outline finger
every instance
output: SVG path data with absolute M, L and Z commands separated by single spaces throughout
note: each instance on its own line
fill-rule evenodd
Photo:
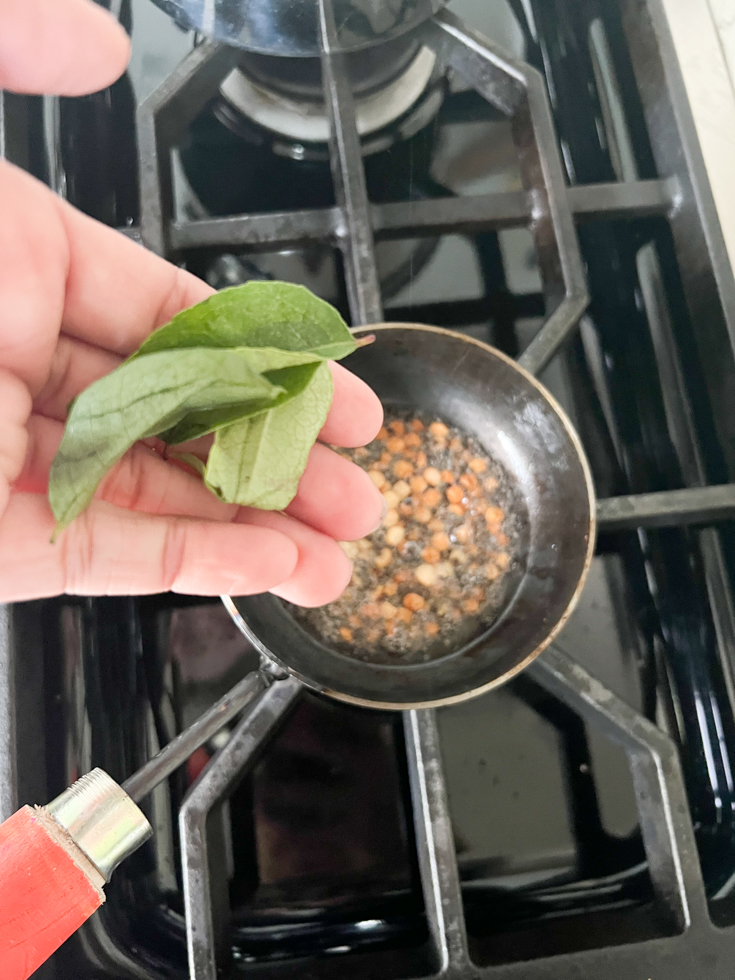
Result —
M 133 352 L 153 329 L 169 321 L 176 313 L 209 297 L 215 291 L 202 280 L 155 255 L 118 232 L 97 222 L 63 202 L 59 204 L 69 246 L 69 260 L 63 327 L 65 333 L 124 356 Z
M 62 334 L 52 355 L 51 363 L 45 383 L 34 399 L 34 411 L 51 418 L 66 419 L 68 404 L 85 388 L 120 365 L 123 358 L 104 349 Z M 331 362 L 330 366 L 335 380 L 334 396 L 327 420 L 320 434 L 320 441 L 341 446 L 361 446 L 373 439 L 382 424 L 383 416 L 382 406 L 373 391 L 360 379 L 340 365 Z M 205 459 L 212 439 L 205 442 L 198 440 L 186 444 L 184 451 L 194 453 Z
M 94 496 L 118 507 L 157 515 L 184 516 L 227 522 L 233 520 L 237 510 L 237 505 L 223 503 L 205 486 L 197 475 L 164 459 L 145 445 L 138 443 L 105 475 Z M 50 467 L 63 435 L 63 423 L 34 414 L 27 422 L 28 441 L 25 464 L 13 487 L 18 491 L 43 494 L 47 492 Z
M 322 445 L 316 444 L 311 451 L 306 469 L 299 483 L 297 495 L 286 510 L 288 514 L 338 540 L 356 540 L 374 531 L 379 525 L 383 516 L 383 496 L 364 470 Z
M 210 520 L 231 521 L 235 515 L 238 505 L 222 503 L 188 467 L 179 468 L 172 460 L 166 460 L 146 445 L 138 443 L 102 479 L 95 496 L 119 507 L 155 514 L 187 516 Z M 380 523 L 383 513 L 383 497 L 366 474 L 358 467 L 321 445 L 315 445 L 296 496 L 287 509 L 290 515 L 337 540 L 354 540 L 372 532 Z M 32 493 L 46 493 L 51 465 L 63 435 L 63 423 L 35 414 L 27 422 L 27 448 L 22 472 L 13 476 L 16 490 Z
M 383 423 L 383 408 L 377 396 L 368 385 L 340 364 L 330 362 L 334 385 L 334 396 L 328 417 L 319 437 L 322 442 L 344 447 L 362 446 L 374 439 Z
M 352 564 L 337 543 L 331 538 L 284 514 L 242 507 L 235 520 L 278 531 L 289 536 L 298 548 L 298 559 L 295 569 L 287 580 L 271 588 L 271 592 L 287 601 L 306 607 L 316 607 L 335 600 L 343 592 L 350 580 L 352 572 Z
M 123 510 L 97 500 L 51 544 L 54 520 L 47 502 L 42 495 L 14 493 L 0 525 L 0 593 L 6 601 L 20 601 L 63 594 L 88 595 L 146 594 L 170 591 L 204 596 L 221 594 L 248 595 L 271 589 L 290 578 L 300 558 L 299 550 L 289 536 L 270 527 L 191 520 L 186 518 L 151 516 Z
M 3 297 L 3 321 L 0 333 L 0 365 L 21 377 L 36 395 L 46 382 L 61 323 L 67 335 L 125 357 L 134 350 L 152 330 L 169 320 L 176 312 L 207 297 L 213 291 L 202 281 L 149 252 L 126 237 L 76 211 L 33 178 L 6 162 L 0 163 L 0 293 Z
M 198 477 L 180 470 L 140 444 L 130 451 L 102 482 L 96 497 L 119 507 L 131 508 L 157 515 L 186 516 L 224 523 L 237 522 L 272 528 L 290 537 L 298 551 L 298 562 L 291 576 L 283 584 L 283 597 L 305 606 L 320 605 L 337 597 L 344 588 L 351 574 L 351 564 L 334 540 L 289 516 L 221 503 L 204 485 Z M 30 435 L 27 464 L 14 489 L 27 494 L 41 494 L 46 492 L 50 462 L 58 446 L 63 428 L 60 422 L 33 415 L 27 424 Z M 324 447 L 319 447 L 325 454 L 334 455 Z M 0 575 L 0 595 L 4 594 Z M 3 553 L 0 547 L 0 563 Z
M 108 472 L 99 485 L 95 496 L 119 507 L 153 514 L 187 516 L 211 520 L 232 521 L 238 506 L 221 502 L 188 467 L 178 467 L 174 460 L 166 460 L 146 445 L 138 443 Z M 354 540 L 372 532 L 379 524 L 383 515 L 383 497 L 363 470 L 323 446 L 317 444 L 313 449 L 297 494 L 287 510 L 290 515 L 337 540 Z M 17 447 L 16 452 L 25 452 L 25 463 L 19 476 L 17 463 L 13 478 L 17 491 L 46 494 L 51 465 L 63 435 L 63 423 L 35 414 L 27 422 L 27 444 Z
M 214 521 L 233 521 L 238 509 L 237 504 L 226 504 L 216 498 L 195 473 L 187 467 L 180 468 L 171 460 L 166 460 L 147 446 L 137 442 L 106 475 L 97 489 L 96 498 L 126 509 L 171 516 L 187 516 Z M 363 537 L 375 529 L 382 519 L 383 497 L 363 470 L 323 446 L 315 445 L 297 494 L 288 508 L 289 515 L 341 542 Z M 14 485 L 17 491 L 46 494 L 50 467 L 60 444 L 64 429 L 63 423 L 35 414 L 28 419 L 24 466 Z
M 26 387 L 13 375 L 0 370 L 0 406 L 2 406 L 2 425 L 0 425 L 0 515 L 2 515 L 9 500 L 10 488 L 21 472 L 27 451 L 28 437 L 26 426 L 31 406 L 31 397 Z
M 115 81 L 125 70 L 130 51 L 129 42 L 124 30 L 109 13 L 88 0 L 2 0 L 0 7 L 0 87 L 16 92 L 75 96 L 100 90 Z

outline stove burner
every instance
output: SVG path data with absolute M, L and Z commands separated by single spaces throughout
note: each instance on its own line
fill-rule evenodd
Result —
M 281 89 L 265 87 L 258 76 L 251 76 L 249 66 L 234 70 L 223 82 L 220 91 L 229 104 L 254 122 L 273 132 L 300 143 L 327 144 L 329 137 L 329 120 L 323 99 L 312 99 L 310 85 L 282 85 Z M 421 48 L 401 73 L 375 87 L 375 78 L 370 79 L 371 85 L 357 85 L 353 90 L 357 131 L 360 136 L 370 135 L 389 126 L 411 109 L 427 89 L 434 73 L 436 56 L 429 48 Z M 421 114 L 419 126 L 425 125 L 441 105 L 441 95 L 435 91 L 435 96 Z M 292 149 L 291 156 L 304 158 L 305 152 Z
M 267 90 L 298 101 L 305 100 L 324 104 L 324 92 L 320 57 L 285 57 L 246 52 L 242 52 L 238 59 L 238 64 L 248 77 Z M 399 37 L 362 50 L 348 53 L 344 58 L 344 66 L 354 97 L 363 97 L 383 88 L 393 81 L 407 69 L 421 48 L 420 32 L 413 31 Z

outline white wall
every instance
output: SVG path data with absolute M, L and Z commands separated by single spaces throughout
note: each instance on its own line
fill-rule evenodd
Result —
M 692 108 L 696 126 L 731 263 L 735 266 L 735 0 L 663 0 Z

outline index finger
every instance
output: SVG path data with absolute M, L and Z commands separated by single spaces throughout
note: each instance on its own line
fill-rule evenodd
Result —
M 334 394 L 332 404 L 326 422 L 319 435 L 320 441 L 336 446 L 347 447 L 358 447 L 366 444 L 375 438 L 383 423 L 383 408 L 377 396 L 367 384 L 341 364 L 330 362 L 334 386 Z
M 124 30 L 109 13 L 89 0 L 3 0 L 0 4 L 0 87 L 17 92 L 74 96 L 90 93 L 108 86 L 124 72 L 129 55 L 129 43 Z

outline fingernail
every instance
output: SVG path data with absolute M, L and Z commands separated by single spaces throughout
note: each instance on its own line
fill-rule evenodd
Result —
M 373 529 L 368 533 L 372 533 L 376 531 L 382 526 L 388 511 L 388 504 L 383 495 L 381 493 L 381 512 L 379 520 Z

